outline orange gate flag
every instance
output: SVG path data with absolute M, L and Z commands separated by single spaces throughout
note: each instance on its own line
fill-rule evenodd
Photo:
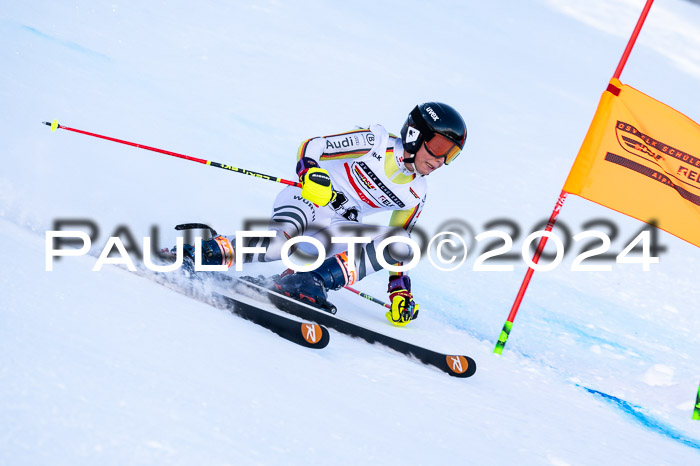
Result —
M 656 226 L 700 248 L 700 125 L 674 109 L 613 78 L 602 96 L 590 127 L 564 186 L 563 190 L 648 223 L 656 222 Z

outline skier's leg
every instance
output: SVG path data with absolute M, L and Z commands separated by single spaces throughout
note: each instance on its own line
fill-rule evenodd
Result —
M 353 247 L 354 254 L 348 255 L 348 243 L 333 243 L 334 248 L 329 249 L 331 254 L 315 271 L 299 272 L 281 277 L 273 284 L 277 290 L 291 297 L 305 301 L 322 308 L 333 311 L 335 307 L 327 299 L 327 291 L 339 289 L 352 284 L 370 274 L 383 269 L 378 259 L 379 244 L 384 240 L 393 236 L 408 238 L 408 234 L 405 230 L 392 227 L 377 227 L 348 222 L 339 222 L 316 234 L 324 239 L 330 237 L 366 237 L 370 242 L 360 243 Z M 406 243 L 395 241 L 381 251 L 381 256 L 388 265 L 396 265 L 411 257 L 411 249 Z
M 385 240 L 395 237 L 396 239 L 388 241 L 387 245 L 381 249 L 381 257 L 386 264 L 394 266 L 409 261 L 414 256 L 411 248 L 406 242 L 410 237 L 407 231 L 397 227 L 369 225 L 345 221 L 335 221 L 328 228 L 320 232 L 320 235 L 327 237 L 349 237 L 354 238 L 363 237 L 369 240 L 353 246 L 354 254 L 348 254 L 350 248 L 348 243 L 335 243 L 330 251 L 329 255 L 345 253 L 345 260 L 349 270 L 354 270 L 350 274 L 348 286 L 375 272 L 385 269 L 379 261 L 380 244 Z M 353 268 L 346 262 L 351 259 L 353 260 Z

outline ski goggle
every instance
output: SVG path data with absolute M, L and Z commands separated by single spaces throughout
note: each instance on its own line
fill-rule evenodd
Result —
M 439 134 L 435 134 L 429 141 L 424 141 L 424 145 L 428 153 L 435 158 L 444 158 L 444 162 L 446 166 L 453 161 L 461 152 L 461 148 L 451 140 Z

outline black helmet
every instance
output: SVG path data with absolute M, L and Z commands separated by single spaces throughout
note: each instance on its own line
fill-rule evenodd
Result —
M 401 132 L 402 141 L 405 152 L 415 155 L 423 143 L 431 140 L 437 134 L 444 136 L 458 146 L 460 150 L 463 149 L 467 134 L 466 124 L 460 114 L 452 107 L 444 103 L 428 102 L 416 106 L 410 113 L 403 126 Z M 404 157 L 404 161 L 412 163 L 415 157 Z M 454 155 L 451 160 L 445 160 L 446 164 L 457 157 Z

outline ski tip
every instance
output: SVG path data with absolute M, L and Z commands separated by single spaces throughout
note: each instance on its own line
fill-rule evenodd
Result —
M 319 349 L 324 348 L 328 345 L 330 338 L 327 328 L 317 324 L 305 322 L 301 324 L 301 333 L 303 338 L 306 343 L 305 346 Z
M 466 356 L 458 355 L 446 355 L 447 373 L 453 376 L 464 378 L 472 376 L 476 371 L 476 364 L 474 360 Z

